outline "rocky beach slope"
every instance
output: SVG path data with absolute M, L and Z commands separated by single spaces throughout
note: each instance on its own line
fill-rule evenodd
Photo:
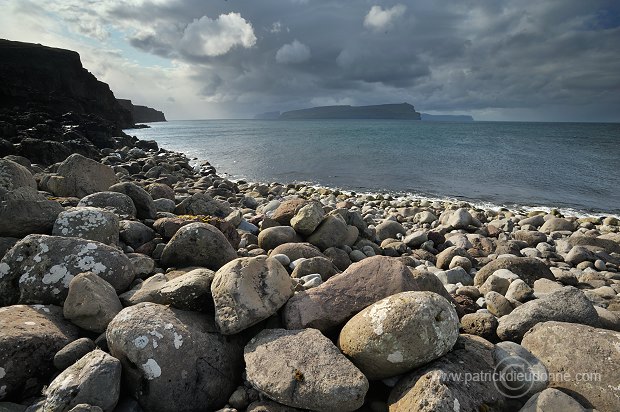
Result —
M 365 195 L 297 184 L 234 182 L 220 176 L 208 162 L 193 167 L 185 155 L 164 150 L 153 141 L 140 141 L 119 131 L 119 124 L 89 113 L 56 115 L 37 106 L 36 110 L 4 113 L 0 127 L 4 157 L 0 161 L 0 411 L 61 411 L 357 411 L 620 411 L 620 224 L 615 217 L 574 218 L 557 213 L 482 210 L 468 204 L 392 198 L 388 195 Z

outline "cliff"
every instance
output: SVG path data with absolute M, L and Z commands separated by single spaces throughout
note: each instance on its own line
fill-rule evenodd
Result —
M 68 112 L 83 114 L 93 114 L 113 123 L 120 128 L 133 126 L 131 114 L 118 103 L 108 85 L 98 80 L 82 66 L 79 54 L 74 51 L 48 47 L 37 44 L 25 43 L 0 39 L 0 101 L 0 108 L 10 109 L 17 108 L 23 111 L 43 108 L 47 112 L 53 115 L 61 115 Z
M 131 100 L 127 99 L 116 99 L 124 108 L 128 110 L 132 113 L 133 121 L 136 123 L 159 122 L 165 122 L 166 120 L 164 113 L 155 109 L 145 106 L 138 105 L 134 105 Z
M 416 112 L 413 105 L 406 103 L 400 104 L 390 104 L 363 106 L 351 106 L 347 105 L 337 106 L 324 106 L 285 112 L 280 115 L 279 119 L 283 120 L 304 119 L 391 119 L 414 120 L 420 120 L 420 113 Z

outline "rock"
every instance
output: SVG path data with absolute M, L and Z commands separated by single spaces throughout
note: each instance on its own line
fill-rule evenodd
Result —
M 328 259 L 323 257 L 316 257 L 312 258 L 306 259 L 296 265 L 291 275 L 292 278 L 300 278 L 307 275 L 314 274 L 320 274 L 323 281 L 324 281 L 337 274 L 340 272 L 336 266 Z
M 485 294 L 491 291 L 497 292 L 501 295 L 505 295 L 511 283 L 508 279 L 491 274 L 485 281 L 483 285 L 479 286 L 479 289 L 482 294 Z
M 267 400 L 262 400 L 264 401 L 259 401 L 253 402 L 249 405 L 246 412 L 294 412 L 303 411 L 300 409 L 294 408 L 287 406 L 281 404 L 276 402 Z
M 352 263 L 347 252 L 342 249 L 333 247 L 325 250 L 324 254 L 328 259 L 332 261 L 337 268 L 341 271 L 346 270 Z
M 578 236 L 572 236 L 567 239 L 567 242 L 570 247 L 579 246 L 583 246 L 594 252 L 598 250 L 604 250 L 608 253 L 620 253 L 620 239 L 616 238 L 616 241 L 612 240 L 612 238 L 606 239 L 604 235 L 600 237 Z M 606 235 L 615 235 L 612 233 Z M 618 234 L 614 234 L 617 236 L 620 236 Z
M 87 206 L 105 209 L 117 214 L 120 218 L 129 219 L 135 218 L 136 214 L 136 208 L 131 198 L 128 196 L 122 193 L 108 191 L 104 191 L 91 194 L 82 198 L 77 206 L 80 207 L 87 207 Z
M 406 235 L 406 230 L 401 224 L 397 222 L 392 220 L 387 219 L 383 221 L 383 222 L 376 226 L 376 235 L 380 242 L 381 242 L 387 239 L 396 239 L 398 234 L 402 235 Z
M 125 306 L 130 306 L 145 302 L 149 302 L 163 304 L 169 304 L 161 295 L 161 290 L 166 284 L 169 279 L 168 276 L 161 273 L 158 273 L 148 278 L 142 282 L 138 282 L 128 291 L 118 296 L 124 307 Z
M 211 225 L 197 222 L 181 227 L 164 248 L 161 258 L 162 264 L 166 266 L 202 266 L 213 270 L 217 270 L 225 264 L 236 258 L 236 252 L 222 233 L 218 229 Z
M 439 294 L 452 301 L 450 297 L 439 280 L 432 273 L 412 271 L 398 259 L 381 256 L 374 256 L 352 265 L 344 272 L 334 276 L 319 286 L 303 292 L 299 292 L 288 301 L 284 308 L 282 315 L 284 323 L 287 329 L 298 329 L 310 327 L 325 331 L 339 325 L 369 305 L 394 294 L 406 291 L 419 291 L 428 290 Z
M 288 225 L 292 226 L 291 219 L 295 216 L 297 211 L 307 203 L 307 201 L 298 197 L 293 199 L 286 200 L 281 203 L 270 217 L 275 220 L 282 225 Z
M 497 373 L 496 385 L 500 392 L 509 398 L 527 399 L 533 395 L 545 389 L 548 384 L 548 373 L 546 368 L 543 363 L 522 346 L 513 342 L 506 341 L 498 343 L 495 347 L 493 355 L 496 364 L 495 369 Z
M 571 232 L 575 230 L 575 225 L 573 222 L 563 218 L 551 218 L 545 222 L 539 230 L 544 233 L 549 233 L 557 231 L 569 231 Z
M 541 232 L 535 231 L 519 230 L 513 233 L 513 239 L 526 242 L 529 247 L 536 247 L 539 243 L 547 241 L 547 235 Z
M 533 297 L 534 292 L 522 279 L 518 279 L 511 282 L 506 293 L 505 292 L 505 297 L 510 300 L 510 299 L 515 300 L 519 302 L 525 302 Z
M 451 284 L 455 284 L 460 283 L 464 285 L 473 285 L 473 280 L 471 276 L 461 267 L 456 267 L 448 270 L 436 272 L 435 274 L 444 285 Z
M 528 330 L 538 323 L 549 321 L 572 322 L 595 326 L 598 326 L 598 315 L 592 304 L 580 290 L 573 287 L 568 286 L 549 294 L 539 299 L 527 302 L 513 310 L 510 314 L 500 319 L 497 331 L 499 337 L 503 340 L 519 341 Z
M 511 304 L 505 297 L 498 293 L 494 291 L 490 291 L 485 294 L 485 300 L 488 311 L 499 318 L 509 314 L 513 309 Z
M 594 262 L 596 259 L 596 255 L 585 247 L 583 246 L 573 246 L 569 252 L 566 256 L 564 260 L 568 263 L 574 266 L 582 262 L 587 261 Z
M 595 309 L 599 315 L 599 319 L 600 327 L 604 329 L 614 330 L 615 331 L 620 332 L 620 313 L 613 311 L 597 306 L 595 306 Z
M 60 371 L 63 371 L 76 362 L 85 355 L 95 349 L 95 344 L 90 338 L 81 338 L 71 342 L 61 349 L 54 355 L 53 362 L 54 366 Z
M 296 214 L 290 220 L 290 224 L 296 232 L 306 236 L 310 235 L 316 229 L 323 219 L 326 214 L 320 204 L 316 202 L 312 202 L 300 208 Z
M 466 411 L 481 411 L 498 412 L 506 410 L 504 396 L 500 393 L 491 379 L 473 379 L 465 382 L 466 376 L 493 376 L 495 363 L 493 357 L 494 345 L 479 337 L 471 335 L 460 335 L 452 351 L 440 358 L 400 379 L 389 395 L 388 402 L 390 412 L 443 412 Z M 445 378 L 451 376 L 457 378 Z
M 173 189 L 169 186 L 165 184 L 161 183 L 151 183 L 146 188 L 148 192 L 154 200 L 161 199 L 167 199 L 175 202 L 175 193 Z
M 378 301 L 360 312 L 345 324 L 338 338 L 338 347 L 364 374 L 370 380 L 382 379 L 402 374 L 427 363 L 444 355 L 450 350 L 458 338 L 459 324 L 457 313 L 452 305 L 444 297 L 432 292 L 402 292 Z
M 548 388 L 534 395 L 533 395 L 519 411 L 520 412 L 536 412 L 551 411 L 574 412 L 588 412 L 575 399 L 561 391 L 553 388 Z
M 154 239 L 156 235 L 155 231 L 139 221 L 121 220 L 119 225 L 120 229 L 119 235 L 121 240 L 127 245 L 135 249 Z
M 227 338 L 217 333 L 212 317 L 194 312 L 186 312 L 151 303 L 141 303 L 121 311 L 109 325 L 106 334 L 111 355 L 119 359 L 122 364 L 126 392 L 136 398 L 144 410 L 155 410 L 165 412 L 200 410 L 214 410 L 223 406 L 236 387 L 240 377 L 241 347 L 235 338 Z
M 211 285 L 216 273 L 206 268 L 199 268 L 190 271 L 183 275 L 167 281 L 159 291 L 159 293 L 164 301 L 179 309 L 184 310 L 208 312 L 213 313 L 213 300 L 211 294 Z
M 517 275 L 532 288 L 535 280 L 543 278 L 555 280 L 554 276 L 548 267 L 541 261 L 535 258 L 511 257 L 503 257 L 490 262 L 481 268 L 476 274 L 474 278 L 474 285 L 481 286 L 486 280 L 490 276 L 496 271 L 500 269 L 507 269 Z
M 270 256 L 279 254 L 283 254 L 287 256 L 290 260 L 292 262 L 301 258 L 325 257 L 318 248 L 308 243 L 287 243 L 276 247 L 271 253 Z
M 542 214 L 536 214 L 538 215 L 531 216 L 523 219 L 518 222 L 522 226 L 529 225 L 537 228 L 541 226 L 545 223 L 544 215 Z
M 23 237 L 33 233 L 50 233 L 58 214 L 64 210 L 62 206 L 56 201 L 50 201 L 30 187 L 21 187 L 5 193 L 4 189 L 0 189 L 0 236 L 7 237 Z
M 37 189 L 37 184 L 30 171 L 25 167 L 13 161 L 6 159 L 0 159 L 0 189 L 3 189 L 7 191 L 12 191 L 18 188 L 25 187 L 35 190 Z
M 620 370 L 617 366 L 620 362 L 620 332 L 609 331 L 579 324 L 556 322 L 552 321 L 536 324 L 524 337 L 521 345 L 542 361 L 549 373 L 549 386 L 571 394 L 583 405 L 589 408 L 594 408 L 599 411 L 615 411 L 620 410 L 620 389 L 617 385 L 620 380 Z
M 429 211 L 422 211 L 424 212 L 417 213 L 414 218 L 418 223 L 424 224 L 428 223 L 429 224 L 437 220 L 439 218 Z
M 45 391 L 44 411 L 66 411 L 78 405 L 83 404 L 100 407 L 103 412 L 113 412 L 120 395 L 121 377 L 121 364 L 119 360 L 100 350 L 96 349 L 83 357 L 56 377 Z
M 176 207 L 175 202 L 169 199 L 154 199 L 154 204 L 157 211 L 158 212 L 160 212 L 173 213 Z
M 56 196 L 69 197 L 71 196 L 80 198 L 98 192 L 106 191 L 110 186 L 115 185 L 118 181 L 113 169 L 109 166 L 103 164 L 78 154 L 72 154 L 61 163 L 57 170 L 57 175 L 50 177 L 47 183 L 48 189 Z
M 404 237 L 403 242 L 408 246 L 412 248 L 417 248 L 428 240 L 428 236 L 426 230 L 419 230 Z
M 4 257 L 0 263 L 0 305 L 9 305 L 17 302 L 26 303 L 41 303 L 62 304 L 66 298 L 70 281 L 79 273 L 90 271 L 110 283 L 117 292 L 124 291 L 135 278 L 130 261 L 120 250 L 98 242 L 75 238 L 40 235 L 30 235 L 17 243 Z
M 485 312 L 478 312 L 474 313 L 466 314 L 460 319 L 462 333 L 476 335 L 492 342 L 498 341 L 496 330 L 498 325 L 498 321 L 491 313 Z
M 193 216 L 198 215 L 212 216 L 222 218 L 224 218 L 232 212 L 232 209 L 228 203 L 213 199 L 212 197 L 205 193 L 196 193 L 190 197 L 184 200 L 176 206 L 174 213 L 178 215 L 189 215 Z
M 107 282 L 98 276 L 90 272 L 77 274 L 70 282 L 67 297 L 64 303 L 63 310 L 64 317 L 76 325 L 83 329 L 94 332 L 101 333 L 105 332 L 107 325 L 123 308 L 114 288 Z
M 277 226 L 260 231 L 258 238 L 258 245 L 266 251 L 272 250 L 283 244 L 296 242 L 301 240 L 293 228 L 289 226 Z
M 97 241 L 112 246 L 118 245 L 119 241 L 119 219 L 114 213 L 102 209 L 91 207 L 75 207 L 61 212 L 54 223 L 52 234 L 56 236 L 78 237 L 84 239 Z
M 137 278 L 144 278 L 151 274 L 155 269 L 155 261 L 148 256 L 140 253 L 127 253 L 126 256 L 130 259 L 133 269 L 134 273 Z
M 307 239 L 308 242 L 316 246 L 321 250 L 325 250 L 331 247 L 341 247 L 344 245 L 348 235 L 348 227 L 343 218 L 339 215 L 327 215 L 317 228 Z
M 39 395 L 43 385 L 48 383 L 54 371 L 53 359 L 56 352 L 78 337 L 78 329 L 62 317 L 62 308 L 55 306 L 32 305 L 34 306 L 15 305 L 0 308 L 0 389 L 0 400 L 7 398 L 20 399 Z
M 244 351 L 247 379 L 253 386 L 268 397 L 288 406 L 314 410 L 337 411 L 354 411 L 362 406 L 369 384 L 365 376 L 344 356 L 340 352 L 332 342 L 315 329 L 294 330 L 268 329 L 262 331 L 247 344 Z
M 475 225 L 475 221 L 467 209 L 460 208 L 452 212 L 447 222 L 447 225 L 452 227 L 456 229 L 465 229 L 471 225 L 479 226 L 479 224 Z
M 562 289 L 563 285 L 561 283 L 549 280 L 550 279 L 537 279 L 534 283 L 533 291 L 538 298 L 546 294 Z
M 455 246 L 452 246 L 447 248 L 441 252 L 437 255 L 436 267 L 443 269 L 448 269 L 451 262 L 455 256 L 461 256 L 466 258 L 473 262 L 473 259 L 469 253 L 465 249 L 459 248 Z
M 238 258 L 227 264 L 217 271 L 211 285 L 211 291 L 215 305 L 215 319 L 221 332 L 226 335 L 235 334 L 269 317 L 277 312 L 294 293 L 294 285 L 287 271 L 276 259 L 260 256 L 253 258 Z
M 110 186 L 109 191 L 121 193 L 126 195 L 131 198 L 136 209 L 136 214 L 139 219 L 155 219 L 157 212 L 152 197 L 142 188 L 134 183 L 128 182 L 122 182 Z
M 453 269 L 458 267 L 462 268 L 466 272 L 470 272 L 472 268 L 472 264 L 470 260 L 468 258 L 461 256 L 454 256 L 450 262 L 449 267 L 449 269 Z M 473 285 L 473 278 L 472 280 L 470 276 L 470 283 L 471 281 Z

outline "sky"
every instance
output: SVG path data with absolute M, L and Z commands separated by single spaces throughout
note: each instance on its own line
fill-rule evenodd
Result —
M 84 67 L 110 86 L 116 96 L 165 111 L 167 119 L 251 118 L 258 113 L 337 104 L 359 105 L 409 102 L 420 112 L 436 114 L 471 114 L 478 120 L 568 121 L 601 121 L 620 122 L 620 0 L 395 0 L 183 0 L 0 0 L 0 37 L 79 51 Z

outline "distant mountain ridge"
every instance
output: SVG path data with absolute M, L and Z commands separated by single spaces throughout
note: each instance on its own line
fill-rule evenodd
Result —
M 146 106 L 134 105 L 131 100 L 127 99 L 116 99 L 121 105 L 132 113 L 133 119 L 135 123 L 156 122 L 166 122 L 165 116 L 163 112 Z
M 414 106 L 408 103 L 402 103 L 400 104 L 389 104 L 362 106 L 339 105 L 337 106 L 323 106 L 285 112 L 279 115 L 278 120 L 315 119 L 391 119 L 414 120 L 420 120 L 420 113 L 416 112 Z M 266 115 L 273 114 L 268 112 Z

